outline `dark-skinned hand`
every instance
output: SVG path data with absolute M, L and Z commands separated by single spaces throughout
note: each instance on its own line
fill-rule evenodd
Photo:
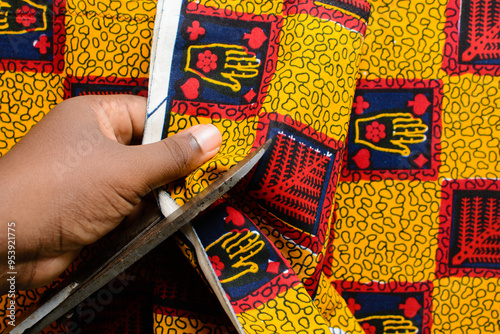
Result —
M 154 189 L 184 176 L 212 157 L 218 152 L 222 139 L 220 132 L 212 125 L 196 125 L 160 142 L 146 145 L 128 145 L 140 142 L 143 134 L 146 114 L 146 99 L 138 96 L 88 96 L 69 99 L 56 106 L 36 125 L 4 156 L 0 158 L 0 220 L 3 226 L 0 230 L 0 265 L 1 273 L 0 294 L 7 293 L 7 232 L 9 223 L 15 222 L 16 283 L 17 289 L 27 289 L 46 285 L 59 276 L 75 258 L 83 247 L 93 243 L 113 229 L 137 208 L 144 197 Z

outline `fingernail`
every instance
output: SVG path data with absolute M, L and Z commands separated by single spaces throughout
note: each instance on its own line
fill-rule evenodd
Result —
M 201 148 L 203 152 L 207 153 L 215 150 L 219 148 L 222 141 L 222 137 L 220 132 L 214 125 L 210 124 L 206 124 L 196 129 L 192 134 L 195 139 Z

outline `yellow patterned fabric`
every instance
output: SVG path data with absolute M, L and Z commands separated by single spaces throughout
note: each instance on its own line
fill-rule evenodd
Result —
M 162 245 L 81 305 L 66 324 L 54 324 L 44 332 L 195 333 L 500 333 L 500 20 L 500 0 L 385 1 L 337 0 L 204 0 L 183 2 L 176 51 L 182 61 L 172 72 L 168 105 L 165 111 L 164 137 L 198 123 L 213 123 L 222 131 L 224 142 L 219 155 L 183 180 L 166 188 L 179 204 L 184 203 L 255 148 L 271 138 L 274 143 L 258 168 L 199 222 L 192 223 L 211 267 L 203 269 L 192 242 L 182 234 Z M 58 102 L 73 96 L 92 94 L 147 94 L 152 38 L 157 5 L 154 1 L 0 0 L 0 154 L 4 154 Z M 17 293 L 16 316 L 39 299 L 45 288 Z M 84 250 L 69 272 L 104 248 L 105 241 Z M 0 332 L 9 326 L 7 297 L 0 299 Z M 217 297 L 207 272 L 213 272 L 225 295 Z M 237 69 L 231 72 L 218 67 L 222 62 Z M 245 58 L 236 67 L 233 57 Z
M 257 7 L 220 1 L 194 2 L 187 1 L 183 3 L 174 54 L 179 55 L 173 62 L 165 111 L 156 107 L 147 122 L 156 121 L 154 113 L 167 112 L 163 129 L 165 136 L 196 124 L 210 122 L 221 130 L 224 142 L 218 155 L 188 178 L 185 184 L 172 185 L 167 189 L 180 204 L 192 197 L 219 174 L 239 161 L 251 150 L 271 139 L 272 144 L 262 163 L 226 198 L 227 202 L 209 210 L 193 227 L 199 241 L 188 238 L 182 242 L 196 258 L 189 257 L 203 274 L 225 308 L 237 332 L 252 333 L 292 332 L 297 333 L 324 333 L 332 330 L 362 332 L 345 308 L 346 326 L 325 320 L 334 318 L 327 306 L 315 303 L 323 297 L 318 293 L 329 240 L 335 189 L 339 174 L 356 80 L 357 68 L 370 7 L 367 2 L 339 3 L 305 1 L 301 2 L 264 2 Z M 164 300 L 157 303 L 161 316 L 155 326 L 157 332 L 168 331 L 174 302 Z M 201 264 L 208 259 L 211 265 L 208 269 Z

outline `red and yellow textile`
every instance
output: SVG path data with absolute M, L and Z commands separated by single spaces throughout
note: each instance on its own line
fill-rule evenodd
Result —
M 274 141 L 264 160 L 233 192 L 192 225 L 212 267 L 201 269 L 192 241 L 182 235 L 165 243 L 81 305 L 67 325 L 50 327 L 44 332 L 195 333 L 426 333 L 500 333 L 500 49 L 500 0 L 391 1 L 331 0 L 206 0 L 185 2 L 182 8 L 174 61 L 166 111 L 165 136 L 195 124 L 211 122 L 223 132 L 224 143 L 218 156 L 181 182 L 167 188 L 181 204 L 270 137 Z M 152 1 L 0 0 L 0 86 L 0 153 L 5 153 L 50 109 L 65 98 L 85 94 L 146 94 L 156 3 Z M 18 313 L 37 300 L 44 289 L 18 293 Z M 223 289 L 228 307 L 212 293 L 207 274 L 209 268 Z M 89 258 L 104 242 L 83 251 L 80 261 Z M 9 326 L 2 307 L 0 331 Z

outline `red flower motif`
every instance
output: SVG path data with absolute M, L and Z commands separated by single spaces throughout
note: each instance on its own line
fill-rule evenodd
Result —
M 17 9 L 16 14 L 16 22 L 23 25 L 24 27 L 28 27 L 34 23 L 36 22 L 36 10 L 24 4 L 21 8 Z
M 371 141 L 375 143 L 379 142 L 381 138 L 382 139 L 386 137 L 385 130 L 385 125 L 381 124 L 376 121 L 375 121 L 366 127 L 366 138 Z
M 215 255 L 210 257 L 209 258 L 209 259 L 214 270 L 218 278 L 219 276 L 220 278 L 223 268 L 224 270 L 225 266 L 217 255 Z
M 217 69 L 217 61 L 218 57 L 209 50 L 206 50 L 202 53 L 198 54 L 198 61 L 196 64 L 197 68 L 201 69 L 203 72 L 208 73 L 213 70 Z
M 368 324 L 370 323 L 364 322 L 366 323 L 363 323 L 362 327 L 366 334 L 376 334 L 376 327 L 372 325 Z

